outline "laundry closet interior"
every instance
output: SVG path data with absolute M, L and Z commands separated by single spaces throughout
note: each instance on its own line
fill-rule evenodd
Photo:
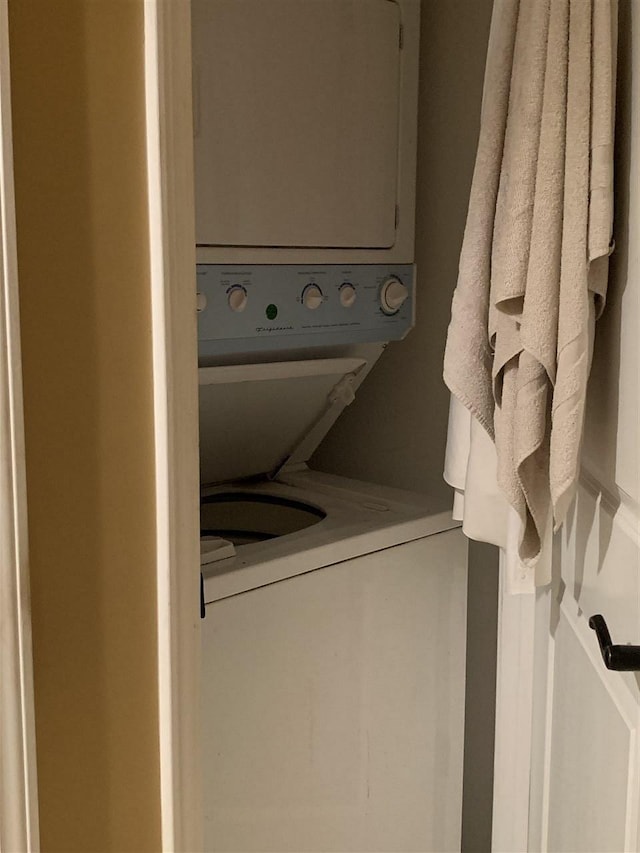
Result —
M 192 31 L 200 436 L 202 612 L 202 746 L 205 849 L 213 851 L 435 851 L 489 848 L 490 830 L 498 556 L 489 547 L 469 546 L 451 515 L 451 491 L 442 480 L 449 397 L 442 380 L 442 359 L 477 141 L 491 2 L 375 0 L 191 0 Z

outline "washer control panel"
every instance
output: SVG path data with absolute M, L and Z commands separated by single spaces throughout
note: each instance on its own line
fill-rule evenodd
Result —
M 410 264 L 398 265 L 323 265 L 315 266 L 283 265 L 240 265 L 198 264 L 197 269 L 197 294 L 199 353 L 201 357 L 275 349 L 327 346 L 345 343 L 398 340 L 406 335 L 414 324 L 414 266 Z

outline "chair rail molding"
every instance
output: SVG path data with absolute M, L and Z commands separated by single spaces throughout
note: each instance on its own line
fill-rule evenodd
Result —
M 10 78 L 7 0 L 0 1 L 0 374 L 0 685 L 0 852 L 39 850 L 34 706 L 25 463 L 15 214 L 10 93 Z

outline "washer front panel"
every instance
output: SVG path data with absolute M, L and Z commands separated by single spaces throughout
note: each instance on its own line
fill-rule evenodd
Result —
M 197 269 L 199 355 L 203 357 L 233 353 L 402 339 L 412 327 L 414 320 L 414 268 L 412 264 L 390 265 L 238 265 L 198 264 Z M 398 280 L 407 290 L 407 298 L 395 313 L 384 313 L 381 304 L 381 294 L 388 280 Z

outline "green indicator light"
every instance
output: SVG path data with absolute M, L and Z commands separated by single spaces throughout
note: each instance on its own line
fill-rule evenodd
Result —
M 269 304 L 266 309 L 266 316 L 269 320 L 273 320 L 277 317 L 278 311 L 278 307 L 274 304 Z

